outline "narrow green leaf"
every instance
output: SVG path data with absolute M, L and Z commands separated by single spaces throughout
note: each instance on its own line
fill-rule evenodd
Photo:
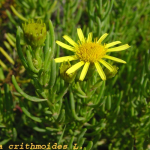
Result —
M 62 130 L 60 129 L 48 127 L 45 128 L 49 131 L 53 131 L 56 132 Z
M 54 28 L 52 23 L 50 19 L 49 24 L 49 29 L 50 37 L 50 41 L 49 45 L 50 43 L 49 48 L 50 46 L 52 50 L 51 57 L 52 58 L 53 58 L 55 53 L 55 37 Z
M 79 7 L 79 8 L 76 15 L 74 22 L 76 25 L 78 23 L 81 17 L 82 13 L 82 7 Z
M 82 117 L 78 117 L 75 111 L 75 106 L 74 97 L 72 92 L 70 92 L 70 101 L 72 114 L 75 119 L 79 121 L 86 119 Z
M 106 101 L 106 109 L 109 110 L 111 109 L 111 96 L 109 94 L 108 97 Z
M 9 139 L 5 139 L 1 141 L 0 140 L 0 145 L 4 145 L 8 143 L 11 139 L 10 137 Z
M 78 137 L 77 142 L 78 144 L 80 142 L 87 130 L 86 128 L 85 128 L 81 130 L 81 132 Z
M 58 145 L 62 143 L 63 142 L 61 142 L 64 135 L 65 130 L 66 128 L 66 124 L 61 135 L 58 142 Z
M 28 117 L 37 122 L 42 122 L 42 120 L 38 117 L 32 116 L 28 110 L 24 107 L 22 106 L 21 108 L 22 110 Z
M 57 119 L 57 122 L 61 122 L 63 118 L 64 116 L 65 118 L 65 109 L 62 109 Z
M 17 132 L 16 128 L 13 128 L 13 141 L 16 141 L 17 137 Z
M 87 146 L 86 149 L 87 150 L 91 150 L 92 146 L 93 148 L 93 143 L 94 142 L 90 141 Z
M 44 54 L 44 59 L 45 61 L 47 56 L 48 58 L 48 55 L 47 55 L 49 52 L 48 53 L 49 49 L 49 32 L 47 32 L 46 37 L 45 44 L 43 48 Z
M 13 74 L 12 76 L 12 81 L 17 91 L 25 98 L 31 101 L 36 102 L 42 102 L 48 100 L 46 99 L 40 99 L 36 97 L 30 96 L 23 92 L 22 90 L 17 83 L 16 79 L 15 78 Z
M 33 130 L 43 133 L 47 132 L 46 131 L 46 129 L 40 128 L 36 126 L 32 128 L 35 129 Z
M 20 29 L 21 31 L 20 27 L 17 28 L 16 41 L 16 45 L 18 54 L 21 61 L 25 68 L 28 68 L 27 61 L 24 57 L 23 54 L 20 44 Z
M 51 75 L 49 85 L 51 89 L 53 86 L 54 86 L 56 78 L 56 64 L 54 59 L 52 59 L 51 68 Z
M 75 136 L 72 136 L 69 143 L 69 149 L 71 150 L 73 145 L 74 137 Z

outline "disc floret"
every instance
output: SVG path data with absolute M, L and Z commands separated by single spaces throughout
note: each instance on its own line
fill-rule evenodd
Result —
M 77 49 L 76 54 L 79 58 L 81 60 L 85 62 L 89 62 L 93 63 L 100 60 L 106 53 L 106 51 L 104 47 L 104 46 L 101 45 L 97 43 L 93 42 L 87 42 L 81 45 L 79 45 L 78 50 Z

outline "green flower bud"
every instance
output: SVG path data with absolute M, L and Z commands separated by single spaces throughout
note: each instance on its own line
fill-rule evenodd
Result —
M 34 47 L 37 47 L 42 46 L 46 38 L 46 27 L 45 23 L 42 22 L 42 20 L 37 20 L 37 22 L 34 22 L 34 20 L 30 20 L 28 23 L 24 23 L 23 25 L 23 29 L 25 37 L 26 40 L 28 44 Z
M 91 63 L 88 70 L 87 74 L 85 78 L 85 80 L 87 80 L 91 78 L 92 78 L 96 71 L 95 66 L 93 63 Z
M 110 70 L 106 68 L 104 71 L 106 76 L 106 78 L 113 78 L 117 73 L 119 68 L 117 66 L 113 66 L 114 70 L 113 72 L 110 72 Z
M 66 72 L 71 66 L 70 62 L 69 61 L 67 62 L 63 62 L 60 67 L 60 75 L 62 78 L 63 79 L 68 83 L 72 83 L 74 80 L 76 76 L 76 72 L 73 73 L 68 75 Z

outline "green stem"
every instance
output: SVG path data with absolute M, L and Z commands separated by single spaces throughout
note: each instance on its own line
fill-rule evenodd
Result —
M 41 47 L 36 47 L 35 52 L 35 59 L 38 61 L 37 66 L 38 69 L 41 69 L 42 65 L 42 60 L 40 55 L 41 53 Z
M 72 92 L 70 92 L 70 101 L 72 114 L 75 119 L 79 121 L 86 119 L 82 117 L 78 117 L 75 111 L 75 104 L 74 97 Z
M 30 49 L 26 49 L 26 53 L 27 57 L 28 65 L 31 71 L 35 72 L 33 73 L 38 73 L 40 71 L 36 69 L 33 64 L 32 60 L 32 56 L 29 50 Z

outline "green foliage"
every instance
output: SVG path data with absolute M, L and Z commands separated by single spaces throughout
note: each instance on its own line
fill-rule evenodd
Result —
M 40 0 L 35 2 L 32 0 L 15 0 L 17 6 L 13 12 L 18 17 L 14 17 L 6 11 L 10 20 L 9 23 L 13 25 L 21 25 L 20 15 L 27 19 L 36 19 L 41 18 L 46 24 L 47 28 L 46 39 L 43 45 L 39 45 L 35 47 L 26 43 L 23 38 L 24 32 L 21 27 L 17 27 L 16 41 L 9 33 L 9 39 L 16 43 L 17 54 L 26 71 L 23 75 L 16 73 L 12 77 L 12 84 L 6 84 L 6 73 L 0 67 L 0 79 L 1 83 L 0 96 L 0 145 L 3 145 L 4 149 L 8 149 L 8 145 L 14 145 L 24 143 L 39 145 L 45 145 L 57 143 L 57 145 L 67 145 L 68 149 L 72 150 L 74 146 L 87 150 L 107 149 L 112 150 L 124 150 L 129 149 L 148 150 L 150 143 L 150 102 L 150 59 L 150 53 L 149 46 L 150 35 L 149 28 L 150 2 L 146 0 L 87 0 L 78 0 L 52 1 Z M 109 34 L 105 43 L 118 40 L 127 43 L 132 47 L 128 50 L 120 53 L 113 53 L 113 56 L 119 57 L 128 63 L 124 65 L 120 65 L 114 62 L 112 64 L 116 69 L 116 74 L 110 74 L 107 69 L 105 72 L 108 79 L 102 82 L 96 71 L 94 71 L 92 67 L 84 81 L 79 81 L 79 72 L 71 83 L 66 82 L 60 75 L 60 64 L 55 63 L 54 58 L 64 55 L 72 54 L 72 52 L 62 50 L 59 46 L 55 45 L 55 39 L 62 41 L 62 35 L 71 35 L 72 39 L 77 41 L 76 30 L 80 26 L 83 30 L 84 34 L 88 34 L 89 32 L 93 32 L 95 37 L 100 37 L 104 32 Z M 18 78 L 23 79 L 30 79 L 23 84 Z M 10 54 L 15 50 L 9 50 Z

